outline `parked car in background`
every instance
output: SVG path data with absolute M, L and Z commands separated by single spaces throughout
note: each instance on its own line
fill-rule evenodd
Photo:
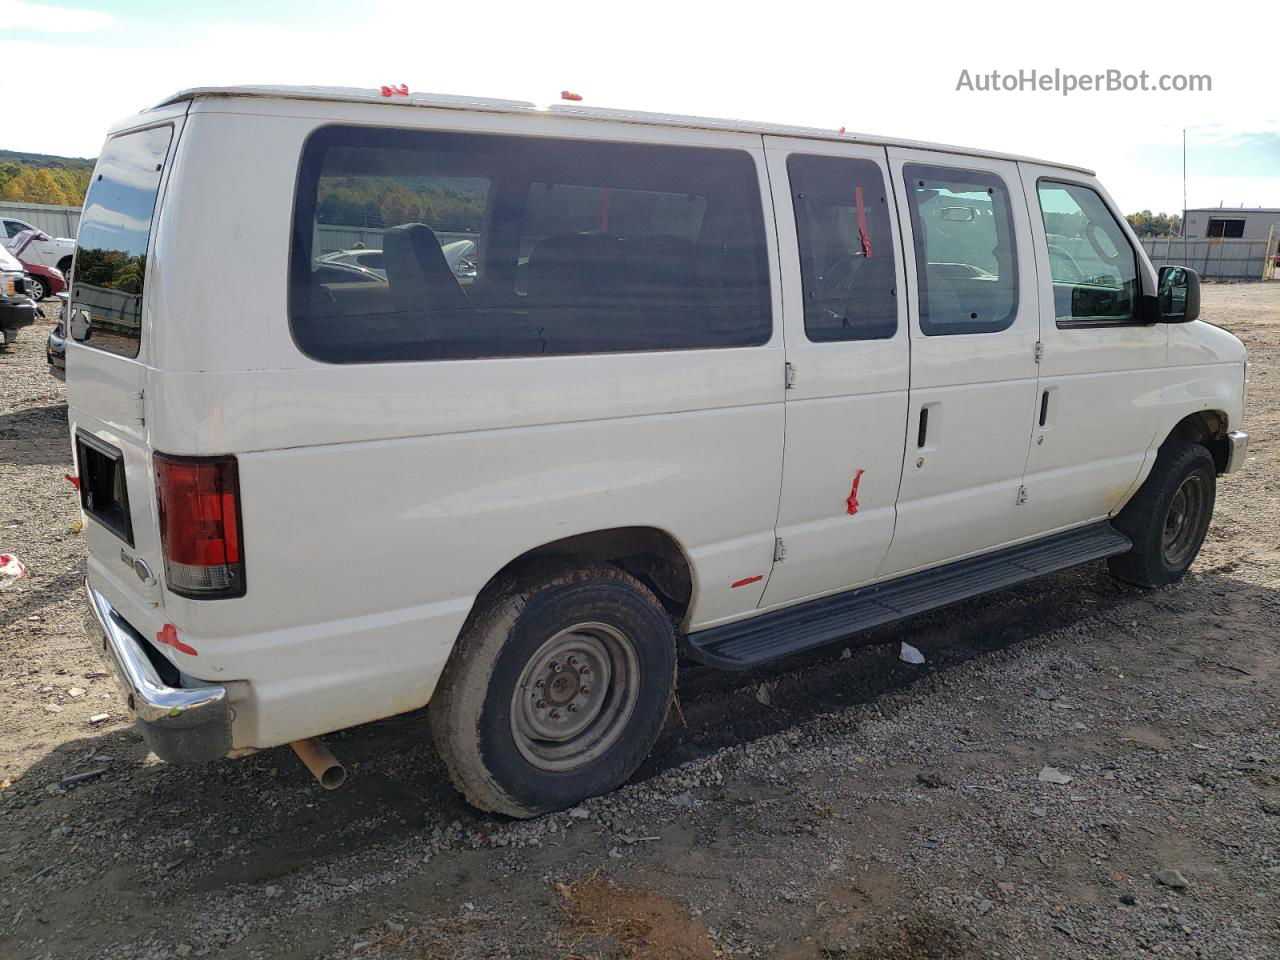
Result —
M 34 322 L 36 309 L 26 290 L 26 274 L 18 260 L 5 250 L 0 248 L 0 350 L 15 340 L 20 329 Z
M 27 275 L 27 292 L 33 301 L 39 302 L 52 295 L 58 294 L 66 290 L 67 284 L 63 273 L 55 268 L 32 262 L 20 261 Z
M 385 279 L 384 256 L 382 249 L 355 248 L 337 251 L 317 257 L 317 263 L 335 263 L 350 266 L 355 266 L 376 272 Z
M 60 380 L 65 380 L 65 361 L 67 318 L 69 307 L 69 294 L 64 292 L 56 295 L 60 301 L 59 319 L 50 332 L 46 344 L 46 355 L 50 374 Z
M 356 248 L 336 251 L 319 257 L 317 263 L 335 263 L 358 267 L 375 272 L 384 279 L 386 278 L 384 254 L 381 249 Z M 476 256 L 477 246 L 474 240 L 462 239 L 440 245 L 449 269 L 460 279 L 470 279 L 476 276 Z
M 26 222 L 6 217 L 3 222 L 3 245 L 15 256 L 24 262 L 33 263 L 57 269 L 65 276 L 69 276 L 76 243 L 75 238 L 55 238 Z

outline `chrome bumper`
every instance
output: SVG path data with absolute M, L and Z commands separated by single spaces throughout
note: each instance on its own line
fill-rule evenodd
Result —
M 116 679 L 148 745 L 162 760 L 173 763 L 197 763 L 225 757 L 231 750 L 231 711 L 226 688 L 218 686 L 172 687 L 162 681 L 145 648 L 146 642 L 86 580 L 85 588 L 90 609 L 101 637 L 101 652 L 114 670 Z
M 1243 467 L 1247 456 L 1249 439 L 1246 433 L 1238 431 L 1234 431 L 1227 434 L 1227 458 L 1223 474 L 1235 473 Z

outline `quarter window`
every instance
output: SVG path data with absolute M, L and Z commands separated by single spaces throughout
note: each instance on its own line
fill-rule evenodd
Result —
M 756 165 L 743 151 L 334 126 L 317 131 L 304 147 L 296 206 L 290 304 L 291 327 L 302 350 L 319 360 L 342 363 L 688 349 L 755 345 L 768 341 L 772 326 L 765 233 Z
M 1059 325 L 1113 324 L 1136 322 L 1138 306 L 1138 277 L 1135 253 L 1125 233 L 1102 199 L 1094 190 L 1081 185 L 1042 180 L 1038 186 L 1038 196 L 1046 233 L 1049 266 L 1054 290 L 1055 316 Z
M 795 214 L 804 297 L 805 334 L 810 341 L 824 342 L 890 338 L 896 333 L 895 263 L 884 177 L 879 167 L 869 160 L 794 154 L 788 158 L 787 166 Z
M 920 296 L 920 328 L 925 335 L 991 333 L 1008 329 L 1016 317 L 1018 298 L 1017 263 L 1009 192 L 1001 178 L 988 172 L 907 164 L 904 173 L 911 217 Z
M 70 310 L 87 312 L 90 324 L 86 345 L 129 358 L 138 356 L 141 336 L 142 296 L 146 273 L 149 236 L 164 163 L 172 137 L 172 127 L 167 125 L 116 137 L 108 142 L 99 159 L 86 197 L 78 233 Z

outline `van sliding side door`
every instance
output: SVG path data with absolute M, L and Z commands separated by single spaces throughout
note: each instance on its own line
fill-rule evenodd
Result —
M 909 357 L 901 250 L 884 148 L 847 143 L 825 143 L 764 137 L 777 226 L 783 293 L 788 386 L 785 392 L 785 445 L 777 530 L 786 558 L 775 565 L 761 604 L 768 606 L 835 591 L 872 580 L 892 539 L 903 452 Z

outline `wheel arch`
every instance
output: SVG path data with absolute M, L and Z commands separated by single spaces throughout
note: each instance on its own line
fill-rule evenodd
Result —
M 1213 409 L 1204 409 L 1186 415 L 1174 425 L 1162 442 L 1162 446 L 1172 441 L 1180 441 L 1197 443 L 1207 448 L 1214 460 L 1218 473 L 1225 472 L 1229 456 L 1229 443 L 1226 436 L 1229 428 L 1229 416 L 1225 411 Z
M 490 597 L 514 580 L 531 575 L 552 565 L 565 566 L 577 561 L 607 562 L 616 565 L 641 581 L 653 592 L 677 624 L 683 624 L 690 609 L 696 584 L 693 567 L 683 546 L 668 532 L 657 527 L 629 526 L 585 532 L 545 543 L 530 549 L 514 558 L 493 574 L 478 593 L 468 619 L 476 613 Z

